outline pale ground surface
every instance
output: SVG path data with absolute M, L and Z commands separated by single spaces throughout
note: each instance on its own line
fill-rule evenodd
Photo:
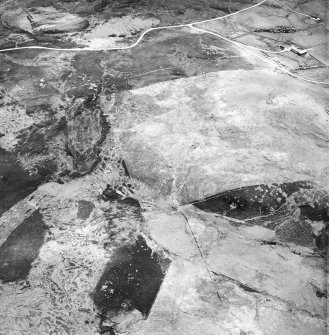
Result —
M 132 91 L 124 101 L 125 110 L 130 110 L 127 106 L 135 104 L 136 100 L 146 102 L 133 111 L 142 117 L 149 103 L 157 114 L 136 125 L 125 131 L 121 130 L 127 152 L 126 161 L 132 174 L 151 181 L 156 180 L 169 191 L 174 187 L 180 201 L 187 202 L 227 190 L 255 184 L 304 180 L 313 180 L 328 185 L 329 138 L 328 134 L 329 116 L 326 110 L 325 90 L 299 82 L 267 69 L 248 71 L 227 71 L 194 78 L 178 80 L 174 83 L 163 83 Z M 152 151 L 163 163 L 162 169 L 153 168 L 152 156 L 144 155 L 141 160 L 136 160 L 136 148 L 140 151 Z
M 319 24 L 291 13 L 287 9 L 263 6 L 225 20 L 200 26 L 258 48 L 276 50 L 279 45 L 293 42 L 310 48 L 309 56 L 300 57 L 290 52 L 278 55 L 272 55 L 253 50 L 258 57 L 236 46 L 207 40 L 207 35 L 183 28 L 183 33 L 198 37 L 202 52 L 194 54 L 182 48 L 187 37 L 175 31 L 154 33 L 148 40 L 145 49 L 129 50 L 113 61 L 124 65 L 118 70 L 112 62 L 113 52 L 104 53 L 101 63 L 106 75 L 120 80 L 111 86 L 90 74 L 82 75 L 71 63 L 73 56 L 69 53 L 46 53 L 16 60 L 16 66 L 39 67 L 54 64 L 51 71 L 46 70 L 34 79 L 20 78 L 3 84 L 8 95 L 0 102 L 0 147 L 13 152 L 21 133 L 35 123 L 49 120 L 41 113 L 25 114 L 29 99 L 42 96 L 54 106 L 53 125 L 64 116 L 72 98 L 60 98 L 70 87 L 68 81 L 82 81 L 89 91 L 96 92 L 100 80 L 103 85 L 98 104 L 111 126 L 99 148 L 102 162 L 87 175 L 76 177 L 66 176 L 46 182 L 3 214 L 0 218 L 0 246 L 17 227 L 36 210 L 40 212 L 49 231 L 26 280 L 0 284 L 0 335 L 81 335 L 100 335 L 98 312 L 92 299 L 92 294 L 107 262 L 111 260 L 115 249 L 142 235 L 155 251 L 162 252 L 172 261 L 148 318 L 144 319 L 139 311 L 123 312 L 111 320 L 116 334 L 143 335 L 327 335 L 327 254 L 320 255 L 313 244 L 307 246 L 279 240 L 274 229 L 267 222 L 253 225 L 246 221 L 237 221 L 198 209 L 187 203 L 222 192 L 246 186 L 284 182 L 310 181 L 325 193 L 329 191 L 329 113 L 328 86 L 309 83 L 287 75 L 267 60 L 315 80 L 327 80 L 328 58 L 326 52 L 325 2 L 315 1 L 296 6 L 296 10 L 319 15 L 323 21 Z M 84 45 L 108 47 L 122 42 L 121 37 L 108 37 L 111 33 L 131 37 L 131 33 L 159 24 L 159 19 L 123 16 L 105 21 L 91 17 L 89 28 L 76 34 L 69 32 L 62 40 L 72 39 Z M 113 205 L 110 210 L 115 219 L 109 220 L 109 204 L 100 197 L 107 185 L 122 185 L 128 182 L 133 185 L 134 193 L 125 188 L 126 196 L 134 196 L 142 206 L 141 217 L 137 218 L 128 210 L 123 213 Z M 58 134 L 48 149 L 66 169 L 72 167 L 74 158 L 66 153 L 65 135 Z M 315 240 L 328 224 L 319 219 L 306 219 Z M 159 74 L 167 67 L 176 70 L 180 65 L 187 74 L 178 78 L 163 79 Z M 22 29 L 31 30 L 31 25 L 22 12 L 12 11 L 4 18 L 15 17 Z M 271 29 L 286 25 L 297 30 L 291 33 L 254 32 L 255 29 Z M 81 201 L 93 203 L 92 211 L 85 218 L 78 214 Z M 115 164 L 123 157 L 130 176 L 124 176 Z M 18 159 L 26 166 L 37 160 L 31 153 Z M 49 11 L 53 26 L 60 23 L 64 14 L 59 15 Z M 213 65 L 201 75 L 193 69 L 200 67 L 206 69 L 200 58 Z M 131 64 L 138 68 L 137 74 L 126 84 Z M 56 81 L 56 73 L 64 74 L 73 71 L 68 80 Z M 140 60 L 153 50 L 157 51 L 146 65 Z M 77 138 L 78 147 L 94 145 L 92 139 L 85 142 Z M 162 65 L 162 56 L 167 53 L 172 63 Z M 241 62 L 227 68 L 227 59 Z M 74 16 L 73 24 L 83 24 L 83 20 Z M 10 105 L 9 96 L 22 102 Z M 74 132 L 87 133 L 83 125 Z M 84 55 L 87 64 L 94 56 Z M 40 17 L 39 29 L 46 29 Z M 138 76 L 145 76 L 145 81 L 137 81 Z M 121 92 L 116 86 L 127 85 Z M 224 55 L 213 60 L 208 56 Z M 175 46 L 168 51 L 163 45 Z M 51 133 L 52 128 L 46 128 L 45 133 Z
M 150 19 L 139 17 L 132 17 L 131 14 L 123 17 L 111 19 L 108 22 L 98 21 L 97 18 L 91 21 L 91 25 L 87 32 L 80 34 L 80 36 L 72 36 L 71 39 L 76 42 L 96 49 L 116 47 L 120 45 L 123 37 L 126 38 L 132 37 L 132 35 L 157 25 L 161 22 L 155 19 Z

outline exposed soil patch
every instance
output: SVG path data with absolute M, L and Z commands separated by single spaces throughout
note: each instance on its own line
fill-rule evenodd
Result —
M 80 200 L 78 204 L 78 211 L 77 216 L 81 219 L 86 219 L 89 217 L 95 206 L 92 202 L 84 200 Z
M 27 218 L 13 231 L 5 242 L 0 246 L 0 280 L 6 282 L 10 282 L 18 280 L 25 280 L 27 277 L 31 268 L 32 262 L 38 257 L 39 251 L 44 242 L 44 238 L 48 228 L 44 223 L 42 216 L 39 211 L 35 211 L 32 215 Z
M 109 262 L 96 287 L 93 298 L 96 305 L 104 316 L 109 315 L 115 315 L 121 311 L 129 311 L 136 309 L 141 312 L 144 317 L 148 315 L 164 278 L 165 272 L 169 265 L 169 259 L 161 259 L 159 255 L 150 248 L 148 246 L 143 238 L 139 236 L 136 242 L 131 245 L 127 245 L 116 250 L 111 262 Z

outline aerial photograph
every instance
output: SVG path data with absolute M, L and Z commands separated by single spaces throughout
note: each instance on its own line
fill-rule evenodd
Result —
M 0 335 L 329 335 L 328 329 L 329 152 L 329 0 L 0 0 Z

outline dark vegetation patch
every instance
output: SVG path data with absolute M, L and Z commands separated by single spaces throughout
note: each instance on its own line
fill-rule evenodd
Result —
M 32 262 L 38 257 L 40 249 L 44 242 L 44 238 L 48 228 L 44 223 L 42 216 L 39 211 L 35 211 L 32 215 L 27 218 L 16 228 L 13 231 L 4 243 L 0 247 L 0 281 L 9 282 L 26 279 L 30 271 Z
M 279 209 L 282 205 L 286 203 L 288 198 L 302 188 L 313 188 L 310 183 L 302 181 L 297 182 L 277 184 L 266 184 L 244 187 L 228 191 L 205 198 L 204 200 L 193 202 L 193 205 L 200 209 L 220 214 L 239 219 L 249 219 L 253 217 L 270 214 Z
M 112 258 L 111 262 L 109 262 L 96 287 L 93 295 L 93 299 L 100 312 L 103 320 L 109 317 L 116 315 L 121 311 L 131 311 L 135 309 L 141 312 L 144 317 L 147 317 L 150 311 L 165 275 L 165 273 L 170 263 L 168 259 L 162 258 L 148 246 L 143 238 L 139 236 L 135 243 L 126 245 L 117 249 Z
M 39 154 L 44 154 L 48 153 L 48 148 L 52 139 L 54 138 L 66 129 L 66 122 L 65 118 L 61 118 L 61 119 L 53 124 L 40 125 L 32 125 L 24 130 L 18 135 L 19 143 L 17 146 L 16 150 L 19 154 L 24 156 L 27 155 Z
M 64 48 L 84 48 L 84 45 L 78 44 L 74 41 L 68 40 L 62 40 L 63 34 L 56 34 L 52 35 L 39 32 L 38 34 L 26 34 L 33 39 L 20 44 L 18 45 L 22 47 L 40 45 L 47 47 L 60 48 L 66 49 Z M 1 49 L 7 48 L 11 48 L 16 47 L 16 43 L 14 41 L 6 44 L 1 44 Z M 24 50 L 24 57 L 26 52 L 32 55 L 32 51 L 40 53 L 40 50 L 31 49 L 29 50 Z M 18 52 L 12 51 L 10 55 L 21 54 L 23 52 L 16 51 Z
M 216 277 L 216 282 L 218 281 L 219 283 L 228 281 L 232 282 L 238 286 L 243 290 L 246 292 L 250 293 L 254 293 L 263 294 L 260 291 L 241 282 L 240 281 L 233 278 L 217 272 L 211 271 Z
M 178 31 L 171 31 L 170 33 L 158 32 L 148 35 L 146 39 L 134 49 L 134 52 L 128 54 L 126 51 L 106 52 L 103 61 L 104 70 L 115 70 L 117 74 L 105 75 L 103 78 L 103 94 L 107 97 L 117 93 L 135 88 L 144 87 L 155 83 L 162 82 L 195 76 L 214 71 L 221 71 L 239 69 L 251 69 L 253 66 L 241 57 L 240 54 L 225 42 L 208 35 L 204 34 L 200 36 Z M 167 33 L 169 36 L 162 36 Z M 162 38 L 158 39 L 161 34 Z
M 42 102 L 40 103 L 35 105 L 29 104 L 26 106 L 26 114 L 30 116 L 30 117 L 37 116 L 41 122 L 37 122 L 39 127 L 46 126 L 50 125 L 56 122 L 55 114 L 56 112 L 52 105 L 48 102 Z
M 259 291 L 244 284 L 240 283 L 239 286 L 241 288 L 245 291 L 249 293 L 260 293 Z
M 314 238 L 315 244 L 320 254 L 324 256 L 325 257 L 327 257 L 328 252 L 329 240 L 329 227 L 328 222 L 325 227 L 321 230 L 319 234 L 315 236 L 313 236 Z
M 41 121 L 33 125 L 22 130 L 17 136 L 18 142 L 13 153 L 9 153 L 1 149 L 0 154 L 0 215 L 21 200 L 31 193 L 43 182 L 48 180 L 57 170 L 57 164 L 52 156 L 48 155 L 49 144 L 52 138 L 56 137 L 63 129 L 63 120 L 57 121 L 54 116 L 55 112 L 50 103 L 50 99 L 56 97 L 60 97 L 60 93 L 50 85 L 48 85 L 48 80 L 53 79 L 52 71 L 46 71 L 47 67 L 43 66 L 24 66 L 9 59 L 1 56 L 0 79 L 4 84 L 4 90 L 3 95 L 10 98 L 6 104 L 11 108 L 25 108 L 27 114 Z M 26 53 L 26 58 L 30 58 L 40 53 L 40 51 L 30 51 L 34 54 Z M 31 160 L 31 164 L 24 164 L 24 166 L 29 166 L 29 171 L 22 168 L 19 161 L 25 163 Z M 21 89 L 19 93 L 10 91 L 18 85 Z M 33 170 L 33 175 L 29 172 Z
M 329 222 L 329 194 L 323 191 L 316 191 L 314 192 L 304 192 L 299 194 L 295 197 L 302 215 L 307 218 L 313 221 L 320 221 Z
M 115 77 L 111 75 L 105 75 L 103 78 L 103 92 L 105 95 L 109 95 L 114 93 L 118 93 L 122 91 L 126 91 L 131 89 L 132 87 L 133 86 L 128 83 L 128 79 L 123 77 Z
M 109 125 L 99 105 L 99 97 L 102 87 L 103 68 L 100 64 L 101 60 L 96 53 L 84 53 L 75 55 L 71 64 L 74 69 L 74 71 L 66 76 L 65 90 L 68 97 L 72 99 L 72 103 L 66 112 L 66 127 L 65 131 L 66 139 L 66 153 L 73 158 L 73 169 L 68 173 L 72 176 L 75 177 L 90 173 L 97 165 L 100 161 L 99 152 L 100 154 L 100 147 L 104 140 L 109 129 Z
M 279 27 L 268 29 L 259 29 L 253 30 L 256 32 L 276 33 L 295 33 L 297 31 L 296 29 L 292 27 L 281 26 Z
M 88 51 L 90 52 L 86 52 L 78 53 L 75 55 L 71 64 L 74 69 L 74 71 L 67 76 L 68 78 L 66 81 L 65 90 L 67 95 L 74 100 L 78 98 L 82 98 L 85 100 L 85 104 L 89 107 L 95 106 L 99 94 L 101 89 L 102 83 L 103 69 L 101 65 L 101 60 L 97 53 Z
M 214 17 L 219 14 L 218 11 L 225 13 L 230 13 L 253 4 L 252 0 L 224 1 L 221 1 L 219 6 L 217 0 L 205 0 L 201 2 L 198 0 L 183 0 L 179 1 L 171 0 L 167 0 L 164 2 L 161 0 L 127 0 L 121 1 L 99 0 L 87 0 L 85 1 L 80 1 L 81 12 L 85 12 L 88 7 L 89 11 L 92 11 L 99 14 L 104 13 L 107 18 L 121 17 L 131 12 L 139 12 L 145 15 L 155 16 L 160 18 L 163 24 L 168 22 L 166 21 L 171 19 L 171 22 L 188 22 L 199 19 L 200 15 L 206 18 Z
M 100 65 L 101 60 L 99 56 L 99 52 L 92 52 L 88 52 L 78 53 L 74 56 L 72 64 L 76 72 L 75 73 L 76 76 L 85 76 L 94 80 L 101 79 L 103 74 L 103 70 L 101 64 Z
M 317 297 L 319 298 L 323 298 L 327 299 L 327 291 L 323 291 L 318 288 L 314 286 L 315 287 L 313 287 Z
M 136 207 L 134 208 L 139 209 L 141 208 L 141 206 L 138 200 L 132 197 L 127 197 L 123 198 L 119 200 L 119 204 L 120 204 L 124 206 Z
M 130 196 L 124 196 L 125 193 L 128 192 L 131 194 L 135 193 L 134 192 L 132 184 L 123 182 L 122 185 L 118 186 L 107 185 L 106 189 L 103 191 L 102 195 L 102 199 L 106 201 L 116 201 L 120 204 L 123 205 L 132 206 L 137 208 L 141 207 L 137 199 L 135 199 Z
M 24 65 L 17 63 L 13 60 L 6 59 L 0 55 L 1 62 L 0 73 L 0 81 L 5 84 L 6 91 L 10 93 L 12 89 L 15 89 L 17 85 L 21 88 L 18 92 L 14 90 L 13 94 L 10 95 L 11 103 L 15 103 L 28 109 L 29 113 L 32 114 L 34 109 L 41 107 L 48 106 L 49 108 L 49 102 L 56 97 L 60 98 L 61 94 L 52 84 L 52 81 L 56 79 L 53 71 L 48 67 L 43 65 L 41 66 L 36 66 Z M 39 50 L 29 50 L 26 52 L 16 52 L 18 58 L 25 59 L 32 58 L 42 52 Z M 15 59 L 15 53 L 9 54 Z
M 265 245 L 276 245 L 279 243 L 275 241 L 270 241 L 264 240 L 260 242 L 262 243 L 260 244 Z
M 277 239 L 284 242 L 291 242 L 300 245 L 309 247 L 313 246 L 312 226 L 306 221 L 299 218 L 290 218 L 287 220 L 276 229 L 275 234 Z
M 235 224 L 258 225 L 263 226 L 269 229 L 275 230 L 276 239 L 282 242 L 293 243 L 303 246 L 310 247 L 314 247 L 317 252 L 324 255 L 328 246 L 329 201 L 329 196 L 326 192 L 317 190 L 310 182 L 303 181 L 288 183 L 250 186 L 228 191 L 212 196 L 200 201 L 192 202 L 193 205 L 202 210 L 219 214 L 236 219 L 244 220 L 240 222 L 235 221 Z M 324 223 L 324 228 L 319 232 L 315 234 L 312 227 L 311 221 L 319 221 Z M 269 242 L 274 245 L 277 242 Z
M 57 136 L 63 129 L 63 123 L 55 119 L 55 112 L 50 103 L 50 98 L 60 97 L 60 93 L 50 85 L 48 85 L 48 80 L 53 79 L 50 71 L 46 71 L 46 66 L 24 66 L 5 59 L 4 64 L 0 71 L 0 77 L 4 82 L 6 86 L 6 91 L 10 93 L 12 88 L 18 85 L 21 89 L 18 96 L 10 96 L 12 108 L 25 108 L 27 114 L 33 117 L 40 121 L 24 129 L 17 135 L 18 143 L 15 148 L 15 155 L 23 160 L 36 157 L 35 161 L 36 163 L 29 166 L 36 176 L 33 179 L 37 178 L 40 182 L 45 180 L 57 170 L 56 164 L 53 159 L 48 154 L 48 146 L 50 139 Z
M 202 37 L 203 45 L 216 45 L 222 48 L 220 53 L 213 53 L 203 49 L 201 45 L 199 36 L 179 32 L 176 37 L 171 37 L 165 41 L 156 41 L 144 42 L 136 48 L 134 54 L 123 51 L 105 53 L 97 52 L 82 52 L 75 55 L 71 63 L 73 71 L 67 69 L 57 75 L 53 71 L 49 71 L 51 64 L 47 67 L 25 66 L 7 61 L 0 74 L 9 88 L 18 85 L 33 87 L 33 92 L 27 92 L 19 101 L 25 105 L 28 115 L 42 119 L 39 124 L 23 131 L 20 135 L 20 145 L 17 150 L 23 159 L 27 157 L 31 162 L 31 167 L 46 176 L 55 176 L 69 175 L 75 177 L 89 173 L 100 161 L 99 154 L 101 145 L 108 131 L 109 127 L 99 105 L 99 98 L 101 91 L 106 97 L 110 97 L 114 94 L 137 87 L 141 87 L 154 83 L 197 75 L 214 70 L 223 69 L 244 68 L 249 66 L 221 42 L 208 36 Z M 49 101 L 56 95 L 63 100 L 62 109 L 67 108 L 66 117 L 56 121 L 56 111 Z M 27 58 L 32 58 L 42 52 L 37 50 L 26 50 Z M 64 145 L 59 156 L 55 154 L 54 147 L 58 146 L 58 142 Z M 64 97 L 54 87 L 64 87 Z M 114 70 L 119 75 L 107 74 L 106 70 Z M 68 106 L 66 96 L 72 100 L 72 104 Z M 79 99 L 83 101 L 78 106 L 74 103 Z M 60 85 L 51 85 L 50 82 L 56 82 Z M 16 54 L 24 55 L 25 51 Z M 152 2 L 151 7 L 158 4 Z M 122 164 L 126 171 L 126 166 Z M 43 77 L 44 81 L 40 82 Z
M 95 207 L 95 206 L 92 202 L 84 200 L 80 200 L 78 203 L 78 210 L 77 214 L 78 218 L 83 219 L 88 219 L 91 213 Z
M 107 249 L 112 247 L 118 243 L 127 243 L 131 239 L 135 239 L 136 229 L 138 229 L 138 224 L 142 219 L 141 213 L 142 211 L 139 201 L 129 194 L 125 195 L 128 189 L 132 195 L 133 194 L 133 190 L 130 184 L 123 183 L 121 186 L 114 186 L 108 185 L 104 191 L 101 197 L 103 200 L 108 202 L 108 208 L 105 213 L 108 223 L 106 230 L 110 239 L 109 240 L 104 247 Z
M 108 185 L 101 195 L 101 199 L 107 202 L 107 208 L 103 211 L 107 220 L 107 224 L 105 230 L 107 234 L 107 238 L 104 242 L 104 249 L 113 251 L 116 248 L 126 245 L 131 244 L 131 241 L 135 241 L 139 235 L 141 227 L 140 226 L 143 220 L 141 206 L 138 200 L 134 196 L 134 190 L 132 185 L 128 182 L 121 181 L 120 185 Z
M 120 163 L 123 170 L 124 174 L 126 177 L 130 177 L 129 171 L 124 159 L 120 159 L 119 163 Z
M 112 187 L 111 185 L 107 185 L 106 189 L 103 191 L 102 196 L 101 196 L 103 200 L 108 201 L 113 201 L 117 200 L 121 198 L 121 195 L 117 192 L 116 188 Z
M 19 64 L 15 63 L 12 61 L 0 55 L 1 60 L 0 75 L 0 81 L 7 84 L 6 85 L 8 88 L 17 84 L 21 81 L 28 79 L 31 83 L 32 80 L 38 79 L 43 77 L 44 73 L 44 67 L 26 66 Z M 38 55 L 40 52 L 38 50 Z
M 39 174 L 34 175 L 30 175 L 28 171 L 24 170 L 17 161 L 16 155 L 7 152 L 0 147 L 0 216 L 18 202 L 23 199 L 30 194 L 35 191 L 38 186 L 43 181 L 43 177 Z
M 106 119 L 98 105 L 98 99 L 102 84 L 103 71 L 100 62 L 100 58 L 93 54 L 77 54 L 73 59 L 71 65 L 75 70 L 64 73 L 58 73 L 57 78 L 51 78 L 62 85 L 64 80 L 66 94 L 74 101 L 69 107 L 67 99 L 57 92 L 47 91 L 47 78 L 39 82 L 48 71 L 42 71 L 37 67 L 31 67 L 17 66 L 13 63 L 8 63 L 9 68 L 8 72 L 13 74 L 2 73 L 9 87 L 16 84 L 26 85 L 25 80 L 31 76 L 34 82 L 28 84 L 33 86 L 32 93 L 28 88 L 20 100 L 26 108 L 27 114 L 36 118 L 39 122 L 27 128 L 22 130 L 18 136 L 19 142 L 16 147 L 16 151 L 21 159 L 28 163 L 29 167 L 46 178 L 56 178 L 63 175 L 78 176 L 88 173 L 100 162 L 99 154 L 101 145 L 109 129 Z M 66 115 L 59 118 L 56 107 L 52 105 L 49 98 L 55 95 L 64 102 L 60 109 L 66 109 Z M 21 67 L 27 78 L 16 74 Z M 52 68 L 50 63 L 48 70 Z
M 89 101 L 88 98 L 78 98 L 67 111 L 66 116 L 66 127 L 65 131 L 66 141 L 66 153 L 73 158 L 73 167 L 69 174 L 73 177 L 78 177 L 90 173 L 97 165 L 100 161 L 99 153 L 103 142 L 109 129 L 109 126 L 101 109 L 97 107 L 97 101 Z
M 221 11 L 228 14 L 239 10 L 240 7 L 241 9 L 241 4 L 239 3 L 231 3 L 228 1 L 222 1 L 218 2 L 212 2 L 210 6 L 210 7 L 219 11 Z
M 66 127 L 66 121 L 62 117 L 59 121 L 54 121 L 53 125 L 46 122 L 44 124 L 36 125 L 35 124 L 25 129 L 17 136 L 19 141 L 16 147 L 15 152 L 19 155 L 20 159 L 31 162 L 28 169 L 32 170 L 42 177 L 43 182 L 49 180 L 58 172 L 60 173 L 58 166 L 57 157 L 51 154 L 50 150 L 53 145 L 53 142 L 58 138 L 63 137 L 63 133 Z
M 101 19 L 106 20 L 125 16 L 129 13 L 135 13 L 147 17 L 156 18 L 160 20 L 160 26 L 184 23 L 188 23 L 201 20 L 213 18 L 240 10 L 254 4 L 252 0 L 219 1 L 217 0 L 204 0 L 201 2 L 198 0 L 182 0 L 178 1 L 174 0 L 137 0 L 123 0 L 118 1 L 104 0 L 81 0 L 77 1 L 63 0 L 48 0 L 44 1 L 40 0 L 29 0 L 19 4 L 26 12 L 26 17 L 31 18 L 38 7 L 54 7 L 60 12 L 69 12 L 86 17 L 95 14 Z M 33 34 L 23 30 L 18 25 L 10 27 L 11 32 L 15 31 L 32 39 L 32 42 L 28 42 L 21 44 L 25 46 L 38 44 L 40 45 L 66 48 L 73 47 L 77 47 L 68 39 L 63 39 L 64 34 L 53 31 L 48 27 L 44 27 L 43 31 L 39 31 Z M 0 38 L 8 35 L 9 28 L 4 26 L 2 30 L 0 25 Z M 12 42 L 2 43 L 2 48 L 15 46 L 15 41 Z M 76 28 L 79 31 L 83 31 L 87 26 L 87 20 L 86 24 Z

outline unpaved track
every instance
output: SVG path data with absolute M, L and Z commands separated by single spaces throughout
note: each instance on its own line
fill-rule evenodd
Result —
M 251 48 L 266 53 L 278 54 L 290 51 L 290 49 L 285 49 L 277 51 L 266 50 L 243 44 L 227 38 L 217 33 L 200 28 L 194 27 L 194 25 L 197 25 L 215 21 L 220 19 L 224 19 L 259 6 L 268 1 L 269 0 L 263 0 L 258 3 L 233 13 L 211 19 L 184 24 L 166 26 L 162 26 L 150 28 L 144 31 L 134 43 L 128 46 L 121 46 L 109 48 L 93 48 L 89 47 L 85 48 L 60 48 L 37 46 L 30 46 L 10 48 L 0 50 L 0 52 L 4 52 L 15 51 L 25 49 L 39 49 L 43 50 L 66 51 L 109 51 L 126 50 L 131 49 L 137 46 L 149 32 L 158 30 L 182 28 L 186 28 L 186 27 L 215 36 L 233 44 L 244 49 L 244 50 L 260 59 L 269 63 L 285 73 L 301 80 L 315 84 L 329 85 L 329 82 L 325 82 L 313 80 L 310 78 L 299 76 L 279 65 L 269 59 L 266 59 L 248 49 Z M 314 17 L 307 14 L 295 11 L 283 3 L 279 0 L 275 0 L 290 11 L 314 20 Z

